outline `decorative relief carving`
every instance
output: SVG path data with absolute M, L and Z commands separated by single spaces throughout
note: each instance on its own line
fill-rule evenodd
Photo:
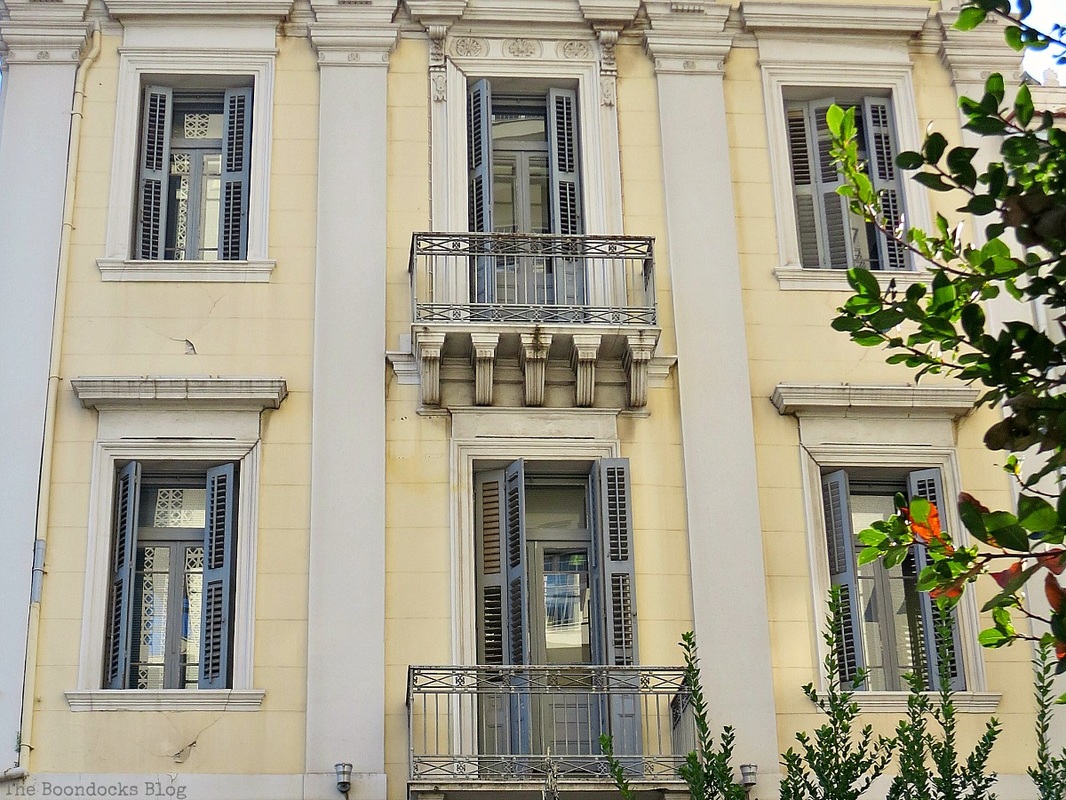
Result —
M 521 38 L 510 40 L 506 44 L 504 49 L 505 53 L 513 57 L 520 58 L 531 58 L 539 56 L 541 51 L 540 44 L 534 40 Z
M 454 54 L 460 57 L 480 57 L 486 53 L 486 48 L 484 44 L 481 40 L 470 37 L 460 37 L 455 40 L 454 47 Z
M 683 62 L 683 68 L 690 71 L 696 69 L 697 65 L 694 60 L 688 59 Z
M 444 45 L 447 28 L 442 25 L 430 25 L 427 29 L 430 40 L 430 69 L 439 68 L 443 68 L 444 64 L 445 54 Z
M 601 101 L 602 105 L 609 106 L 614 106 L 616 102 L 616 80 L 614 76 L 608 75 L 603 75 L 600 79 Z
M 432 97 L 435 102 L 445 102 L 447 99 L 447 80 L 446 75 L 442 72 L 433 72 L 431 75 Z
M 46 50 L 42 50 L 37 52 L 36 56 L 37 60 L 50 60 L 51 56 L 50 52 Z
M 581 60 L 588 59 L 591 55 L 591 49 L 588 43 L 580 40 L 573 40 L 562 43 L 561 50 L 562 56 L 567 59 L 576 60 Z
M 346 59 L 350 62 L 356 62 L 360 60 L 360 54 L 357 52 L 349 52 Z

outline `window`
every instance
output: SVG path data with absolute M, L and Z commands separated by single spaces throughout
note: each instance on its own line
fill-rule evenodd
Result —
M 850 468 L 823 472 L 821 477 L 827 553 L 831 583 L 839 588 L 847 610 L 837 641 L 837 659 L 841 680 L 851 681 L 859 669 L 866 669 L 867 681 L 861 688 L 878 691 L 900 691 L 908 688 L 903 676 L 909 672 L 926 677 L 928 687 L 939 688 L 938 650 L 936 638 L 936 619 L 939 612 L 927 593 L 917 591 L 917 577 L 924 565 L 924 551 L 911 552 L 902 564 L 887 570 L 880 561 L 858 567 L 857 556 L 862 547 L 855 536 L 877 519 L 884 519 L 894 513 L 894 496 L 899 491 L 910 497 L 921 497 L 940 505 L 944 496 L 939 469 L 908 471 L 879 468 Z M 964 675 L 957 656 L 961 651 L 953 612 L 953 638 L 946 646 L 953 689 L 964 689 Z
M 222 689 L 230 687 L 236 555 L 237 467 L 233 462 L 204 468 L 198 463 L 173 464 L 130 461 L 117 472 L 112 527 L 111 591 L 104 657 L 104 687 L 111 689 Z
M 494 91 L 488 79 L 473 82 L 468 93 L 469 222 L 474 232 L 512 234 L 579 234 L 583 232 L 581 198 L 577 106 L 577 94 L 573 89 L 552 88 L 536 93 Z M 580 261 L 567 259 L 517 255 L 473 259 L 470 296 L 474 302 L 578 305 L 586 302 L 587 287 Z
M 612 679 L 619 692 L 607 703 L 596 702 L 589 665 L 633 666 L 637 661 L 629 470 L 626 459 L 603 459 L 583 474 L 560 474 L 537 462 L 515 461 L 505 468 L 475 474 L 477 520 L 478 576 L 478 663 L 490 665 L 549 665 L 572 687 L 588 686 L 586 695 L 518 692 L 504 705 L 485 702 L 480 709 L 479 738 L 482 753 L 550 752 L 561 757 L 594 755 L 599 733 L 613 733 L 619 752 L 640 753 L 637 693 L 625 693 L 625 680 Z
M 249 184 L 252 123 L 252 89 L 247 87 L 218 90 L 191 90 L 149 85 L 144 91 L 139 159 L 138 207 L 134 246 L 135 258 L 148 260 L 227 261 L 246 259 L 248 246 Z
M 787 137 L 801 267 L 841 269 L 859 266 L 875 270 L 900 270 L 909 268 L 905 249 L 849 210 L 847 200 L 835 192 L 843 183 L 830 154 L 830 136 L 825 119 L 830 104 L 854 105 L 860 156 L 868 165 L 867 170 L 874 187 L 878 191 L 887 223 L 894 228 L 903 217 L 903 190 L 894 162 L 898 149 L 891 103 L 887 98 L 873 96 L 849 97 L 806 100 L 787 100 L 786 105 Z

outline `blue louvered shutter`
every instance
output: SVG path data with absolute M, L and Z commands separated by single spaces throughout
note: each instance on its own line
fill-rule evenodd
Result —
M 529 592 L 525 522 L 525 485 L 523 460 L 516 460 L 504 470 L 504 493 L 503 520 L 505 552 L 507 625 L 506 648 L 508 665 L 525 665 L 531 663 L 528 601 Z M 521 670 L 511 674 L 512 692 L 509 697 L 510 749 L 512 755 L 533 753 L 533 738 L 528 675 Z
M 478 603 L 480 634 L 478 645 L 478 662 L 484 664 L 497 666 L 507 664 L 506 622 L 505 603 L 507 580 L 504 541 L 505 477 L 503 469 L 478 474 L 476 489 L 478 558 L 480 585 Z
M 137 547 L 137 529 L 141 467 L 138 462 L 131 462 L 119 471 L 116 482 L 112 529 L 112 558 L 110 608 L 105 656 L 104 689 L 127 689 L 131 647 L 130 611 Z
M 135 257 L 139 259 L 159 260 L 165 258 L 165 235 L 170 165 L 170 144 L 173 108 L 172 90 L 167 87 L 150 86 L 145 89 L 142 117 L 141 144 L 139 162 L 138 209 L 135 244 Z
M 219 217 L 219 260 L 244 260 L 247 256 L 248 207 L 252 120 L 252 88 L 239 88 L 226 90 L 224 100 L 224 123 L 221 186 L 221 209 Z
M 850 684 L 864 665 L 861 634 L 860 600 L 856 565 L 855 538 L 851 518 L 847 471 L 841 470 L 822 476 L 823 509 L 826 531 L 827 554 L 831 583 L 839 588 L 843 609 L 840 625 L 836 632 L 836 657 L 840 679 Z
M 919 596 L 921 623 L 925 661 L 928 666 L 929 685 L 934 692 L 940 689 L 939 669 L 941 644 L 948 659 L 947 670 L 953 691 L 965 689 L 965 677 L 960 660 L 961 646 L 956 608 L 950 611 L 951 637 L 947 642 L 939 642 L 937 622 L 941 613 L 928 593 L 922 592 Z M 936 505 L 943 525 L 946 520 L 944 493 L 939 469 L 934 468 L 914 471 L 908 474 L 908 494 L 910 498 L 921 497 Z M 930 563 L 924 546 L 915 548 L 917 574 Z
M 199 689 L 228 689 L 231 669 L 236 552 L 236 529 L 237 489 L 235 464 L 226 464 L 207 470 L 206 521 L 204 535 L 204 554 Z
M 486 78 L 471 84 L 468 95 L 468 166 L 469 172 L 468 213 L 470 230 L 476 232 L 493 233 L 492 121 L 491 84 Z M 476 249 L 470 263 L 471 275 L 470 298 L 474 303 L 491 303 L 495 301 L 495 258 L 490 251 L 481 252 Z
M 583 218 L 581 204 L 579 130 L 576 91 L 564 89 L 550 89 L 547 96 L 548 128 L 550 163 L 552 233 L 574 235 L 583 233 Z M 559 305 L 582 305 L 586 303 L 586 285 L 583 261 L 557 256 L 553 261 L 552 271 L 554 302 Z
M 901 178 L 895 166 L 895 157 L 899 150 L 896 140 L 893 116 L 890 101 L 884 98 L 864 98 L 862 105 L 865 127 L 869 174 L 874 188 L 878 193 L 886 226 L 894 231 L 903 218 L 902 188 Z M 897 241 L 879 232 L 877 236 L 880 268 L 899 270 L 908 268 L 906 249 Z

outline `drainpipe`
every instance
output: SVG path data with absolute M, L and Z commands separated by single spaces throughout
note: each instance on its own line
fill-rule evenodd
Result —
M 93 21 L 90 47 L 77 68 L 72 103 L 61 237 L 58 256 L 56 289 L 44 428 L 34 554 L 33 575 L 28 620 L 26 662 L 18 759 L 17 764 L 23 765 L 23 752 L 33 749 L 30 744 L 33 718 L 37 655 L 40 620 L 40 605 L 45 546 L 48 531 L 52 465 L 54 449 L 54 433 L 65 317 L 65 310 L 80 144 L 85 88 L 88 74 L 101 49 L 100 23 Z M 0 782 L 19 779 L 28 775 L 25 766 L 17 766 L 0 774 Z

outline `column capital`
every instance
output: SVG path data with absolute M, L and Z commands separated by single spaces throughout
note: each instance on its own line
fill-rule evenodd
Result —
M 943 31 L 943 37 L 939 52 L 941 62 L 951 74 L 953 83 L 959 94 L 977 94 L 979 100 L 985 81 L 992 72 L 1000 72 L 1007 83 L 1018 82 L 1021 74 L 1021 54 L 1010 49 L 1004 41 L 1004 22 L 991 17 L 974 30 L 960 31 L 953 27 L 958 17 L 958 11 L 945 11 L 938 14 Z
M 310 38 L 321 65 L 366 66 L 387 66 L 390 54 L 397 41 L 399 29 L 392 21 L 393 7 L 387 3 L 373 0 L 357 6 L 320 2 L 313 2 L 316 19 L 309 27 Z
M 608 30 L 619 31 L 633 22 L 641 5 L 640 0 L 578 0 L 582 15 L 586 20 L 597 32 Z
M 90 27 L 83 22 L 12 20 L 0 21 L 0 51 L 4 56 L 5 65 L 23 63 L 69 65 L 77 63 L 90 35 Z
M 733 33 L 725 31 L 730 7 L 706 0 L 679 2 L 675 0 L 648 0 L 645 5 L 650 26 L 644 35 L 645 50 L 654 59 L 656 73 L 703 74 L 721 74 L 724 69 L 724 62 L 732 43 Z
M 449 27 L 462 16 L 466 9 L 468 0 L 406 0 L 406 5 L 410 18 L 428 29 L 432 26 L 440 26 Z

